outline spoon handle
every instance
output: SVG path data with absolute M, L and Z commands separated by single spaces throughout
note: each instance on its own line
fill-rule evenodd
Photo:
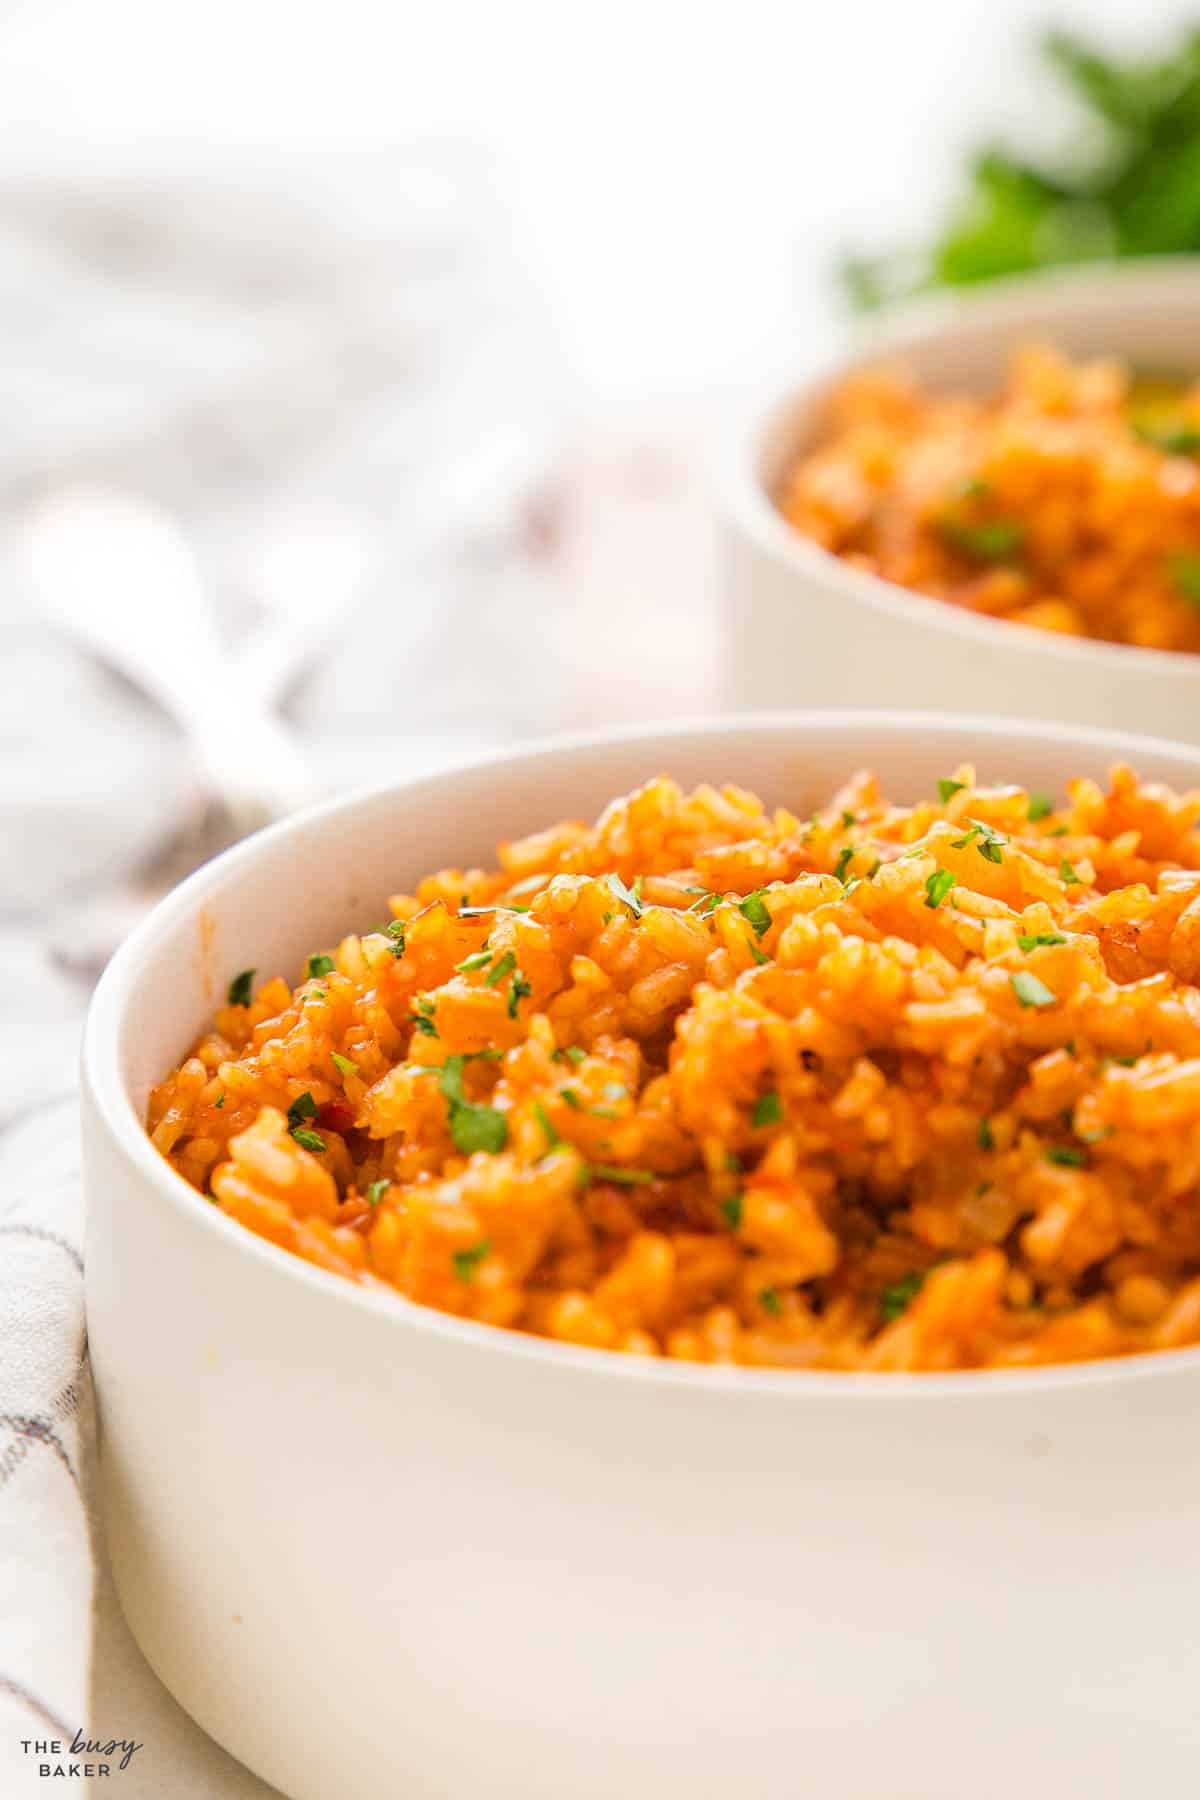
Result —
M 164 513 L 140 497 L 98 488 L 67 490 L 44 503 L 27 522 L 23 545 L 25 567 L 34 596 L 45 616 L 58 628 L 115 667 L 153 697 L 186 732 L 216 792 L 240 830 L 250 831 L 302 804 L 310 792 L 298 742 L 263 701 L 235 678 L 222 649 L 205 588 L 185 537 Z

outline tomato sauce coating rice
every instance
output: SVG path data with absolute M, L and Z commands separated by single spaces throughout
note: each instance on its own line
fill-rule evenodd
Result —
M 880 366 L 848 378 L 827 401 L 823 432 L 787 472 L 777 495 L 780 511 L 798 531 L 857 568 L 975 612 L 1064 634 L 1174 651 L 1200 652 L 1200 387 L 1178 378 L 1139 376 L 1115 358 L 1074 365 L 1050 347 L 1030 345 L 1013 355 L 1006 385 L 991 395 L 923 391 L 902 367 Z
M 1076 778 L 1064 796 L 982 785 L 964 764 L 913 806 L 893 805 L 865 772 L 805 820 L 732 786 L 684 792 L 665 776 L 612 803 L 594 826 L 568 822 L 499 848 L 499 870 L 443 870 L 391 902 L 394 920 L 311 956 L 298 986 L 244 971 L 187 1060 L 152 1092 L 147 1128 L 171 1165 L 233 1220 L 328 1271 L 464 1317 L 586 1346 L 701 1361 L 849 1371 L 1021 1367 L 1176 1347 L 1200 1340 L 1200 793 L 1178 795 L 1117 766 L 1106 787 Z

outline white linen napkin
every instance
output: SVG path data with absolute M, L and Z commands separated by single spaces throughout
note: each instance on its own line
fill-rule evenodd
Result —
M 76 1731 L 87 1728 L 93 1573 L 87 1489 L 94 1412 L 84 1322 L 77 1103 L 74 1095 L 42 1104 L 0 1138 L 0 1793 L 43 1792 L 38 1764 L 67 1762 Z

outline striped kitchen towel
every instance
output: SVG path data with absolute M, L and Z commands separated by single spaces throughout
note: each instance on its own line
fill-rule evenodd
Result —
M 87 1720 L 93 1586 L 93 1564 L 85 1474 L 90 1461 L 93 1414 L 84 1320 L 77 1101 L 74 1096 L 35 1108 L 0 1136 L 0 1795 L 37 1791 L 37 1744 L 51 1739 L 68 1745 Z

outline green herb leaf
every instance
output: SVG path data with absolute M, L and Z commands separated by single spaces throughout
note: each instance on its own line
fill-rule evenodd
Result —
M 1080 884 L 1080 878 L 1072 865 L 1065 858 L 1060 861 L 1058 873 L 1063 882 L 1069 886 Z
M 477 1269 L 489 1253 L 491 1248 L 489 1240 L 485 1239 L 472 1246 L 452 1253 L 452 1262 L 454 1271 L 459 1280 L 466 1282 L 472 1280 Z
M 517 965 L 516 955 L 510 951 L 505 953 L 496 960 L 484 980 L 484 986 L 489 988 L 495 986 L 515 969 Z
M 966 784 L 950 778 L 940 778 L 937 784 L 939 798 L 942 805 L 946 805 L 955 793 L 964 790 Z
M 449 1111 L 450 1134 L 456 1148 L 464 1155 L 480 1151 L 495 1154 L 503 1150 L 508 1142 L 508 1130 L 506 1118 L 500 1111 L 488 1105 L 460 1102 L 451 1104 Z
M 359 1071 L 356 1063 L 338 1052 L 332 1052 L 331 1057 L 335 1066 L 343 1076 L 357 1076 Z
M 220 1110 L 224 1105 L 226 1097 L 226 1090 L 222 1090 L 221 1094 L 214 1103 L 214 1110 Z
M 975 848 L 984 859 L 997 865 L 1003 862 L 1002 850 L 1009 840 L 985 823 L 972 820 L 966 833 L 957 840 L 952 840 L 952 848 L 965 848 L 975 841 Z
M 391 1183 L 390 1178 L 379 1178 L 370 1184 L 366 1193 L 366 1198 L 369 1205 L 374 1206 L 379 1204 Z
M 912 1270 L 882 1290 L 879 1300 L 879 1310 L 885 1322 L 890 1323 L 902 1315 L 920 1291 L 926 1278 L 923 1272 Z
M 1051 932 L 1036 934 L 1018 934 L 1016 941 L 1020 949 L 1027 954 L 1038 947 L 1050 947 L 1064 945 L 1067 941 L 1066 937 L 1060 934 Z
M 772 917 L 762 897 L 765 889 L 758 889 L 741 900 L 737 909 L 751 924 L 757 937 L 761 939 L 770 928 L 772 921 Z
M 385 927 L 386 934 L 392 941 L 390 948 L 392 956 L 398 960 L 404 956 L 406 947 L 406 927 L 404 922 L 400 920 L 394 920 Z
M 1023 1007 L 1041 1008 L 1055 1004 L 1058 997 L 1042 982 L 1034 975 L 1027 971 L 1021 971 L 1010 975 L 1010 986 Z
M 732 1230 L 736 1231 L 740 1228 L 743 1212 L 743 1195 L 739 1192 L 728 1197 L 720 1202 L 720 1211 L 726 1222 Z
M 554 1126 L 540 1100 L 535 1100 L 533 1104 L 534 1114 L 542 1130 L 549 1148 L 554 1148 L 562 1142 L 561 1135 Z
M 761 1290 L 758 1296 L 759 1302 L 765 1312 L 772 1316 L 779 1316 L 782 1311 L 782 1303 L 776 1288 L 768 1287 Z
M 447 1056 L 439 1074 L 439 1088 L 447 1103 L 450 1134 L 455 1147 L 463 1154 L 484 1151 L 494 1154 L 505 1148 L 508 1140 L 507 1120 L 502 1112 L 488 1105 L 472 1103 L 466 1100 L 463 1083 L 463 1070 L 467 1057 L 460 1052 Z
M 455 966 L 457 972 L 466 973 L 476 971 L 487 966 L 491 960 L 492 953 L 486 946 L 478 952 L 468 956 Z
M 687 911 L 700 917 L 705 917 L 713 911 L 721 902 L 722 896 L 715 892 L 702 891 L 702 898 L 694 902 Z
M 241 971 L 231 982 L 228 991 L 227 1000 L 229 1005 L 248 1006 L 252 1003 L 252 986 L 255 970 L 251 968 Z
M 296 1126 L 316 1116 L 319 1110 L 310 1092 L 305 1091 L 290 1104 L 287 1113 L 287 1124 L 289 1131 L 293 1132 Z
M 611 873 L 605 878 L 608 887 L 616 899 L 628 906 L 636 917 L 641 917 L 643 910 L 641 897 L 642 879 L 640 875 L 635 879 L 631 887 L 627 887 L 617 874 Z
M 569 1106 L 573 1109 L 579 1111 L 583 1110 L 583 1103 L 576 1092 L 570 1088 L 564 1087 L 559 1090 L 559 1097 Z
M 649 1184 L 657 1178 L 651 1171 L 606 1165 L 588 1165 L 587 1174 L 589 1179 L 629 1186 Z
M 761 1095 L 756 1102 L 751 1117 L 751 1126 L 757 1129 L 782 1121 L 782 1108 L 779 1094 L 772 1090 Z
M 940 521 L 940 528 L 943 536 L 951 547 L 972 560 L 992 564 L 1012 561 L 1020 555 L 1025 543 L 1025 526 L 1018 520 L 997 520 L 976 524 L 969 524 L 950 518 Z
M 313 954 L 308 959 L 306 970 L 306 978 L 311 979 L 321 978 L 335 972 L 335 962 L 331 957 L 325 954 Z
M 939 869 L 929 876 L 925 883 L 925 906 L 935 910 L 957 882 L 955 874 L 947 870 Z
M 573 1045 L 566 1048 L 565 1055 L 573 1065 L 578 1066 L 586 1060 L 587 1053 L 582 1047 Z
M 1027 817 L 1030 822 L 1037 822 L 1049 815 L 1054 809 L 1053 797 L 1049 794 L 1042 792 L 1034 792 L 1029 795 Z
M 846 879 L 846 870 L 854 854 L 855 849 L 854 845 L 846 845 L 841 850 L 834 866 L 833 874 L 836 879 L 844 883 Z
M 990 1119 L 985 1116 L 980 1118 L 977 1129 L 977 1140 L 979 1148 L 985 1151 L 990 1151 L 994 1149 L 994 1137 Z
M 324 1151 L 326 1147 L 325 1142 L 319 1133 L 307 1127 L 298 1126 L 290 1132 L 294 1140 L 308 1151 L 320 1153 Z
M 1087 1161 L 1086 1152 L 1071 1146 L 1048 1145 L 1045 1152 L 1046 1159 L 1051 1163 L 1060 1166 L 1079 1168 L 1085 1166 Z

